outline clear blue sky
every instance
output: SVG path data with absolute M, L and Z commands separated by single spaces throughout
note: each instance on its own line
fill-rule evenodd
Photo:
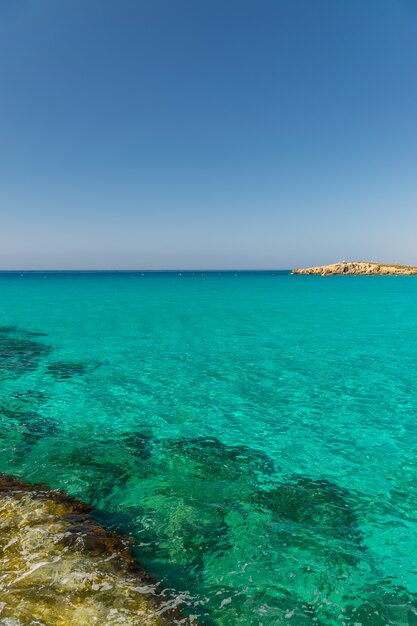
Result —
M 0 268 L 284 268 L 350 258 L 417 263 L 417 1 L 411 0 L 0 0 Z

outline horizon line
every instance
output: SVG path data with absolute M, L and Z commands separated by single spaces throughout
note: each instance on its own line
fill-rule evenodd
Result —
M 108 272 L 131 273 L 154 273 L 158 272 L 171 273 L 179 272 L 183 273 L 208 272 L 273 272 L 280 271 L 278 272 L 292 271 L 294 268 L 225 268 L 220 269 L 206 268 L 182 269 L 184 268 L 167 269 L 161 268 L 163 269 L 20 269 L 0 269 L 0 273 L 61 273 L 65 272 L 80 273 L 104 273 Z

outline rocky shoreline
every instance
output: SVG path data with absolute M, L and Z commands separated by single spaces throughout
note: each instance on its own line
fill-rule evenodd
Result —
M 29 485 L 7 475 L 0 475 L 0 623 L 16 626 L 28 626 L 36 623 L 45 626 L 67 625 L 84 626 L 92 624 L 136 626 L 167 626 L 180 623 L 192 623 L 179 614 L 176 599 L 165 594 L 132 557 L 130 540 L 103 529 L 90 515 L 91 507 L 61 491 L 53 491 L 42 485 Z
M 328 265 L 293 270 L 291 274 L 314 275 L 376 275 L 394 276 L 405 275 L 417 275 L 417 267 L 404 265 L 391 264 L 384 264 L 373 262 L 352 262 L 342 261 L 337 263 Z

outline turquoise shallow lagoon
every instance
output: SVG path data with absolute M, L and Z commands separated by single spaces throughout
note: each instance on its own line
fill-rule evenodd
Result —
M 278 272 L 146 273 L 0 273 L 0 471 L 65 489 L 94 506 L 99 521 L 134 537 L 137 557 L 168 588 L 182 596 L 185 610 L 206 625 L 406 626 L 417 623 L 417 279 L 412 277 L 337 277 L 295 276 Z

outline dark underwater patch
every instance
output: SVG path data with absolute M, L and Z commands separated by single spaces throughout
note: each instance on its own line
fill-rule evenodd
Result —
M 48 400 L 50 396 L 44 392 L 30 389 L 23 391 L 17 391 L 12 393 L 11 397 L 22 403 L 36 404 L 37 405 L 42 404 Z
M 78 477 L 77 482 L 84 484 L 83 489 L 89 503 L 98 508 L 105 508 L 108 504 L 107 500 L 124 486 L 131 477 L 141 475 L 141 467 L 137 457 L 116 441 L 107 440 L 93 441 L 87 445 L 75 441 L 71 444 L 68 443 L 64 451 L 60 451 L 56 454 L 52 451 L 48 461 L 55 466 L 62 467 L 64 474 L 68 468 L 72 468 L 72 475 Z
M 19 334 L 26 337 L 44 337 L 48 336 L 47 333 L 39 331 L 34 331 L 23 329 L 13 325 L 4 325 L 0 327 L 0 334 Z
M 122 444 L 138 458 L 142 460 L 147 460 L 151 458 L 154 442 L 154 438 L 152 435 L 139 431 L 132 431 L 121 438 Z
M 292 482 L 278 484 L 273 489 L 259 490 L 253 494 L 252 501 L 260 511 L 271 512 L 273 522 L 272 529 L 281 544 L 289 549 L 303 552 L 306 556 L 306 563 L 313 562 L 322 563 L 329 571 L 328 580 L 323 583 L 330 591 L 333 585 L 332 578 L 337 574 L 345 576 L 349 568 L 356 567 L 364 555 L 363 535 L 360 529 L 358 519 L 352 504 L 352 497 L 349 491 L 325 479 L 316 480 L 305 476 L 299 476 Z M 311 574 L 316 577 L 313 567 Z
M 31 331 L 27 331 L 9 326 L 4 326 L 0 328 L 0 376 L 6 378 L 14 378 L 36 369 L 39 365 L 40 360 L 52 351 L 52 347 L 29 338 Z
M 246 446 L 228 446 L 215 437 L 195 438 L 168 439 L 160 443 L 154 459 L 150 461 L 150 472 L 144 478 L 143 496 L 138 503 L 138 514 L 146 521 L 142 539 L 153 547 L 157 540 L 158 552 L 162 551 L 167 559 L 167 566 L 176 571 L 180 577 L 192 568 L 194 577 L 204 569 L 204 560 L 215 554 L 227 554 L 232 548 L 231 529 L 228 516 L 244 518 L 247 514 L 252 488 L 274 472 L 274 464 L 266 454 Z
M 87 369 L 85 364 L 81 362 L 57 362 L 51 364 L 47 366 L 47 373 L 51 375 L 56 381 L 62 381 L 70 379 L 76 377 L 85 375 Z
M 355 626 L 360 623 L 363 626 L 396 626 L 400 625 L 417 626 L 417 598 L 404 587 L 400 586 L 390 586 L 388 580 L 381 580 L 379 585 L 378 583 L 367 589 L 367 597 L 356 598 L 354 602 L 347 604 L 346 610 L 344 616 L 347 624 Z
M 0 334 L 5 334 L 18 332 L 18 327 L 11 325 L 1 325 L 0 328 Z
M 274 489 L 258 492 L 258 502 L 269 510 L 280 519 L 285 519 L 295 523 L 313 525 L 331 529 L 335 532 L 343 532 L 347 537 L 358 538 L 358 522 L 357 517 L 351 506 L 351 499 L 349 491 L 325 479 L 317 480 L 303 476 L 298 478 L 293 482 L 279 484 Z
M 164 446 L 166 454 L 171 458 L 185 459 L 195 464 L 196 473 L 202 472 L 207 479 L 220 479 L 228 481 L 240 480 L 244 477 L 254 480 L 260 475 L 271 475 L 274 471 L 274 462 L 264 453 L 244 445 L 228 446 L 215 437 L 188 438 L 167 441 Z
M 29 411 L 14 409 L 2 406 L 0 408 L 0 425 L 8 431 L 17 431 L 21 438 L 24 446 L 28 445 L 30 446 L 35 444 L 40 440 L 46 437 L 56 436 L 60 430 L 55 420 L 45 417 L 34 411 Z

